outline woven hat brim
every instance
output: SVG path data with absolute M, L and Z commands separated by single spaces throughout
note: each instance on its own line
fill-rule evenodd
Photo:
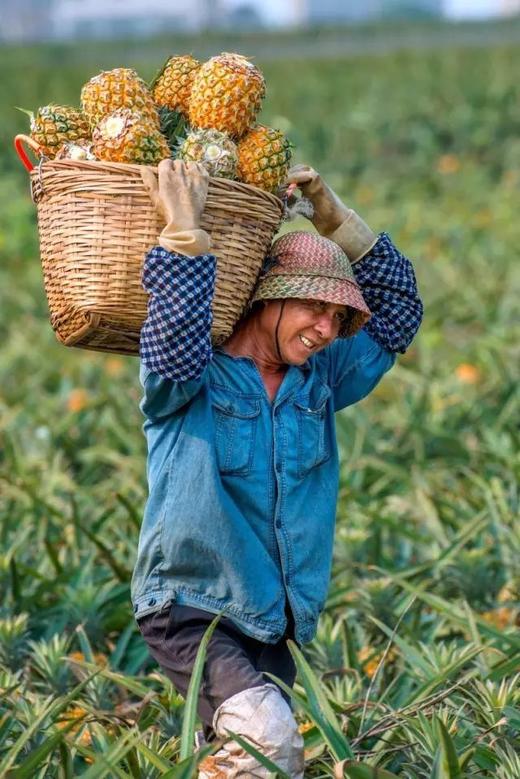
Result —
M 339 337 L 350 337 L 363 327 L 370 318 L 371 313 L 356 282 L 347 280 L 320 276 L 288 275 L 278 273 L 272 274 L 261 280 L 250 303 L 267 299 L 283 299 L 290 298 L 319 300 L 325 302 L 349 306 L 351 315 L 340 330 Z

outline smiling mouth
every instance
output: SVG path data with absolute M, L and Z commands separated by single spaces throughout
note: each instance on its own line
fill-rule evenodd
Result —
M 304 346 L 309 350 L 312 350 L 315 346 L 315 344 L 303 335 L 300 335 L 299 337 Z

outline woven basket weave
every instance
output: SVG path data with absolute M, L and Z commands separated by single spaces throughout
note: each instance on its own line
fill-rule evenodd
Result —
M 68 346 L 127 354 L 138 354 L 140 330 L 147 313 L 147 295 L 141 284 L 142 265 L 147 251 L 154 245 L 163 226 L 143 185 L 138 165 L 64 160 L 42 162 L 30 172 L 33 198 L 37 206 L 41 256 L 45 286 L 53 328 L 59 340 Z M 249 185 L 212 177 L 201 226 L 211 234 L 212 251 L 217 257 L 216 289 L 213 304 L 212 340 L 217 344 L 227 340 L 244 311 L 257 279 L 263 260 L 282 218 L 282 202 L 274 196 Z

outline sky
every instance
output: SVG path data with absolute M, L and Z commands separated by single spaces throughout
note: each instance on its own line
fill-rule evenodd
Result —
M 454 18 L 480 18 L 493 15 L 494 11 L 499 4 L 499 0 L 444 0 L 444 5 L 447 15 Z M 226 0 L 226 4 L 230 6 L 235 6 L 247 4 L 256 6 L 263 17 L 275 23 L 282 23 L 287 20 L 290 11 L 289 9 L 290 3 L 284 3 L 279 0 Z

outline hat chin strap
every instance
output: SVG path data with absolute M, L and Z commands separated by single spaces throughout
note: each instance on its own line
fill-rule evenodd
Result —
M 282 299 L 280 310 L 275 330 L 275 343 L 277 354 L 281 362 L 284 363 L 280 348 L 278 332 L 286 300 L 287 299 Z

